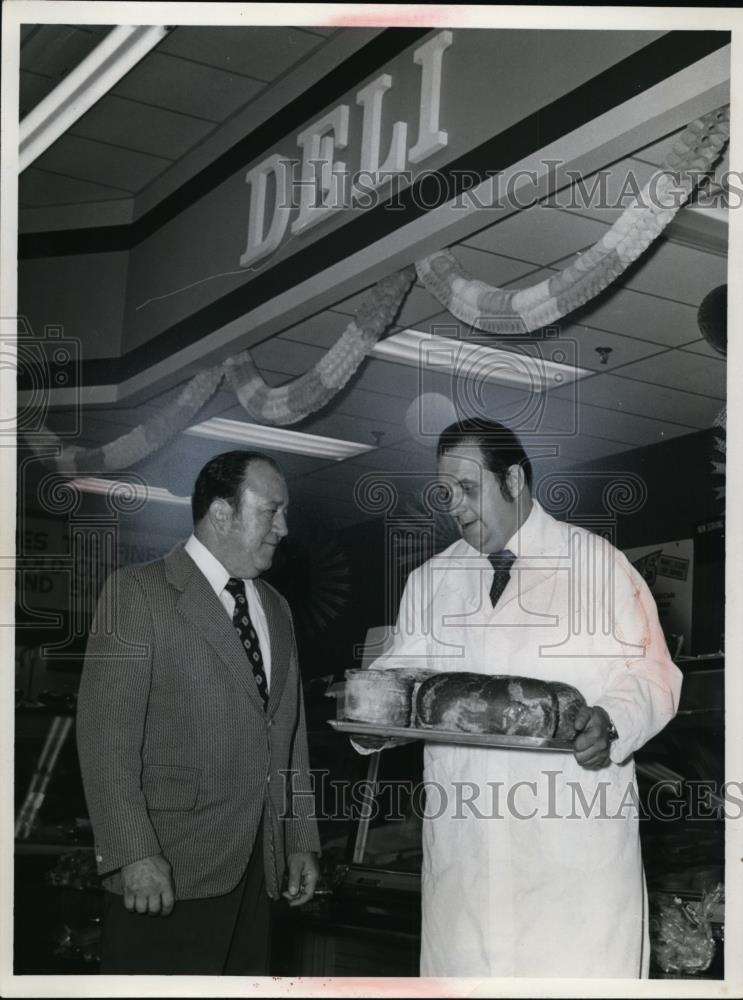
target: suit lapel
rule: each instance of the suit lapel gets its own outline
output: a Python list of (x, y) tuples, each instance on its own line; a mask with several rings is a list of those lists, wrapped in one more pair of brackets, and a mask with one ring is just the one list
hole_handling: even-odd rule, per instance
[(291, 626), (276, 594), (273, 589), (259, 579), (255, 579), (256, 586), (265, 614), (271, 646), (271, 673), (269, 685), (269, 697), (266, 714), (273, 717), (280, 702), (287, 678), (291, 651)]
[(177, 610), (189, 624), (198, 630), (230, 672), (236, 682), (263, 712), (263, 703), (244, 650), (224, 608), (206, 579), (183, 549), (179, 547), (166, 557), (166, 572), (170, 583), (183, 591), (177, 605)]

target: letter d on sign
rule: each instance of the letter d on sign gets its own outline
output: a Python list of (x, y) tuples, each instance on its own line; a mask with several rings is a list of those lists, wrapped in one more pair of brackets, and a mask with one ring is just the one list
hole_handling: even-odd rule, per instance
[[(246, 250), (240, 258), (240, 266), (247, 267), (258, 259), (276, 250), (280, 244), (286, 231), (291, 211), (290, 188), (290, 172), (294, 162), (274, 154), (246, 173), (246, 183), (251, 184), (250, 212)], [(275, 191), (271, 224), (264, 236), (268, 179), (272, 173), (275, 179)]]

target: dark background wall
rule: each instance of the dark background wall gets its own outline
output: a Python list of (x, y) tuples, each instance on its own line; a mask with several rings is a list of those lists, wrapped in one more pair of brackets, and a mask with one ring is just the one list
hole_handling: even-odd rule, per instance
[[(575, 472), (631, 472), (641, 477), (647, 488), (647, 497), (640, 510), (617, 518), (618, 544), (621, 549), (658, 542), (693, 537), (695, 525), (699, 522), (724, 516), (724, 501), (717, 498), (717, 487), (722, 486), (722, 478), (712, 471), (712, 456), (716, 432), (709, 429), (654, 445), (636, 449), (579, 466)], [(597, 508), (600, 501), (596, 484), (587, 479), (583, 488), (587, 491), (584, 500), (588, 506)]]

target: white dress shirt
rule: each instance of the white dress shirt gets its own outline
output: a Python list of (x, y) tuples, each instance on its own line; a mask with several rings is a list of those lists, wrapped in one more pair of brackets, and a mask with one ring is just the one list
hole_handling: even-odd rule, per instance
[[(184, 546), (185, 550), (205, 577), (227, 612), (231, 623), (234, 613), (235, 599), (225, 588), (230, 577), (229, 573), (214, 555), (192, 534)], [(267, 684), (270, 690), (271, 668), (271, 654), (269, 633), (265, 613), (254, 580), (245, 578), (244, 582), (249, 614), (259, 641)]]

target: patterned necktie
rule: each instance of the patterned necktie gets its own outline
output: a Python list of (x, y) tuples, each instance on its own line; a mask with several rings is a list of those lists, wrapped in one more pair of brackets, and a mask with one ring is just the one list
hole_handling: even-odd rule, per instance
[(225, 586), (225, 590), (232, 595), (235, 601), (235, 607), (233, 615), (233, 623), (250, 662), (257, 686), (262, 698), (265, 710), (268, 702), (268, 691), (267, 680), (263, 664), (263, 659), (257, 634), (250, 619), (244, 582), (242, 579), (230, 578)]
[(508, 549), (504, 549), (495, 553), (489, 554), (488, 558), (494, 570), (494, 576), (490, 591), (490, 599), (493, 607), (496, 606), (510, 578), (511, 568), (516, 558), (514, 554)]

